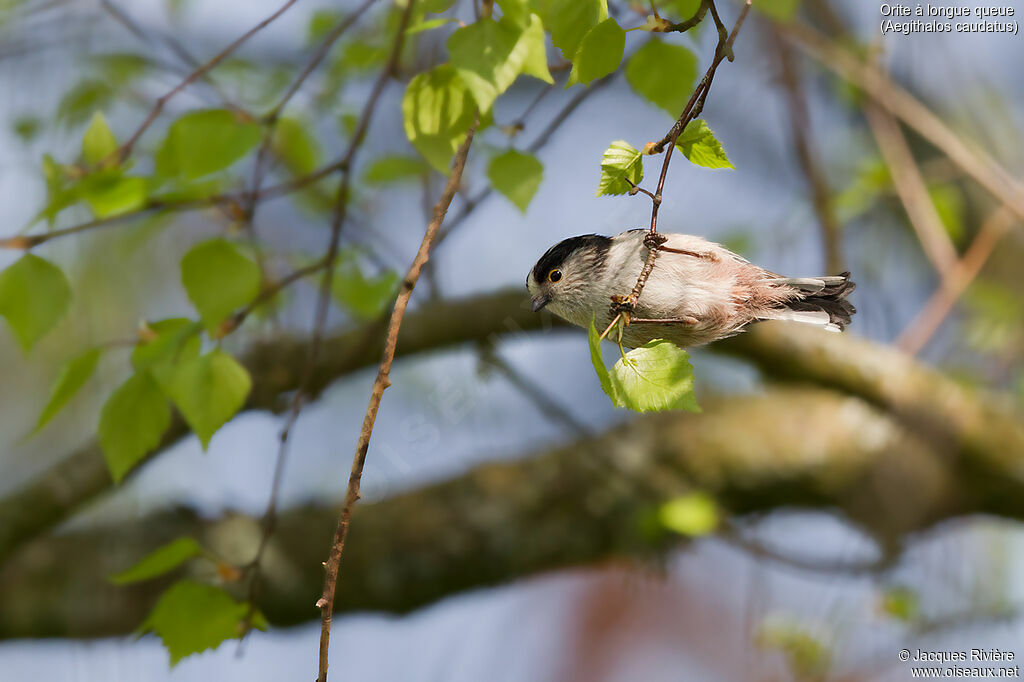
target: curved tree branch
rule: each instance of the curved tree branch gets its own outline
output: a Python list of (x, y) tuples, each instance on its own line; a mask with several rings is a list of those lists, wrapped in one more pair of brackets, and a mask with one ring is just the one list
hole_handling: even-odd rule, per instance
[[(987, 477), (998, 489), (1024, 478), (1024, 420), (1013, 405), (993, 395), (961, 385), (896, 350), (848, 335), (836, 335), (786, 323), (762, 323), (745, 333), (710, 346), (711, 350), (729, 354), (758, 365), (768, 376), (781, 380), (814, 383), (856, 396), (893, 413), (904, 424), (934, 438), (945, 452), (963, 455), (975, 464), (975, 474)], [(521, 289), (510, 289), (463, 299), (426, 304), (405, 316), (395, 356), (454, 348), (470, 342), (568, 327), (546, 314), (533, 314)], [(85, 445), (17, 491), (0, 500), (0, 562), (20, 545), (52, 529), (87, 501), (114, 487), (97, 443)], [(287, 405), (282, 397), (297, 388), (306, 359), (307, 339), (282, 337), (256, 345), (241, 358), (253, 377), (253, 389), (246, 408), (281, 412)], [(379, 362), (384, 329), (379, 323), (328, 335), (314, 370), (308, 392), (313, 399), (336, 379)], [(189, 433), (183, 423), (176, 420), (164, 438), (164, 448)]]
[[(541, 572), (613, 558), (660, 556), (677, 547), (682, 539), (660, 529), (653, 515), (659, 503), (697, 488), (713, 494), (728, 512), (740, 515), (794, 506), (837, 510), (890, 546), (905, 535), (956, 515), (995, 511), (1024, 519), (1024, 489), (1019, 481), (1012, 482), (1017, 502), (1009, 509), (998, 496), (965, 483), (958, 463), (938, 457), (922, 439), (860, 400), (817, 389), (785, 389), (754, 396), (705, 401), (704, 414), (670, 413), (642, 417), (628, 424), (527, 459), (485, 464), (458, 478), (356, 508), (341, 575), (347, 586), (337, 599), (337, 609), (406, 612), (460, 591), (505, 583)], [(183, 534), (193, 535), (224, 558), (240, 566), (252, 558), (260, 539), (259, 519), (234, 515), (211, 521), (177, 510), (114, 526), (40, 538), (0, 569), (0, 637), (94, 637), (128, 633), (136, 627), (168, 581), (181, 575), (126, 587), (110, 586), (103, 577), (126, 567), (157, 546)], [(330, 507), (304, 507), (283, 512), (264, 559), (265, 583), (259, 608), (278, 626), (316, 619), (323, 547), (332, 537), (337, 511)], [(199, 573), (214, 570), (200, 560), (185, 569)], [(806, 437), (808, 423), (816, 424), (813, 438)], [(602, 465), (600, 454), (619, 465)]]

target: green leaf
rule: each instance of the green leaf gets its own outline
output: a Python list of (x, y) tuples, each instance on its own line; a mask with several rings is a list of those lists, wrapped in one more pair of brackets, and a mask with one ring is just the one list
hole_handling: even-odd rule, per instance
[(261, 277), (258, 265), (245, 255), (233, 244), (223, 239), (217, 238), (199, 244), (186, 253), (181, 262), (182, 281), (189, 298), (199, 312), (208, 330), (215, 336), (219, 325), (233, 312), (251, 302), (259, 293)]
[(539, 187), (543, 177), (543, 164), (533, 155), (520, 152), (510, 148), (504, 153), (492, 159), (487, 172), (493, 187), (507, 198), (525, 214), (530, 201)]
[(641, 412), (681, 409), (696, 412), (700, 411), (694, 393), (694, 378), (687, 352), (667, 340), (654, 340), (629, 352), (617, 362), (612, 371), (613, 382), (617, 385), (622, 407)]
[(757, 2), (753, 3), (753, 7), (767, 16), (777, 21), (784, 22), (789, 22), (794, 18), (801, 0), (760, 0)]
[(671, 4), (672, 10), (678, 15), (680, 19), (689, 19), (695, 15), (701, 4), (701, 0), (674, 0)]
[(426, 32), (447, 24), (456, 22), (457, 20), (453, 18), (435, 18), (429, 20), (423, 21), (413, 26), (410, 26), (406, 31), (406, 35), (414, 35), (418, 33)]
[(201, 348), (199, 334), (202, 330), (202, 324), (186, 318), (172, 318), (144, 324), (139, 331), (140, 343), (132, 350), (131, 361), (136, 371), (148, 370), (163, 389), (170, 383), (176, 368), (179, 364), (198, 358)]
[(721, 144), (715, 137), (713, 132), (701, 118), (689, 123), (677, 141), (677, 148), (689, 161), (695, 165), (713, 169), (727, 168), (731, 170), (735, 168), (728, 158)]
[(105, 81), (123, 86), (129, 84), (144, 75), (151, 65), (150, 60), (143, 56), (129, 53), (108, 53), (91, 56), (90, 60), (101, 73)]
[(95, 111), (105, 109), (111, 104), (116, 93), (112, 85), (104, 81), (95, 79), (88, 79), (78, 83), (62, 97), (57, 107), (57, 120), (70, 128), (86, 121)]
[(84, 162), (91, 166), (95, 166), (106, 159), (117, 150), (117, 142), (102, 113), (98, 111), (93, 114), (91, 122), (83, 136), (81, 155)]
[(38, 432), (71, 400), (90, 378), (94, 372), (101, 354), (101, 349), (93, 348), (73, 358), (64, 364), (57, 378), (51, 387), (50, 396), (35, 425), (34, 432)]
[(588, 84), (615, 71), (622, 60), (625, 42), (625, 32), (613, 18), (609, 18), (594, 26), (583, 38), (573, 63), (569, 84), (577, 82)]
[(119, 483), (145, 456), (157, 446), (171, 422), (171, 408), (149, 372), (137, 372), (119, 387), (106, 402), (101, 413), (98, 430), (99, 439), (108, 467), (115, 482)]
[(672, 531), (686, 536), (697, 537), (709, 534), (714, 531), (719, 522), (719, 513), (717, 505), (713, 497), (703, 492), (694, 492), (673, 499), (661, 505), (658, 511), (658, 517), (664, 527)]
[[(510, 21), (497, 21), (485, 18), (453, 32), (447, 42), (451, 63), (472, 93), (482, 112), (488, 111), (497, 97), (508, 89), (520, 73), (538, 42), (543, 46), (543, 33), (539, 19), (532, 20), (531, 27), (520, 29)], [(547, 82), (553, 82), (544, 62), (542, 75), (534, 74)]]
[(611, 195), (619, 195), (627, 193), (632, 189), (631, 182), (635, 185), (639, 185), (643, 178), (643, 165), (641, 152), (622, 140), (617, 140), (612, 143), (603, 155), (601, 165), (601, 175), (596, 196)]
[(319, 42), (326, 37), (329, 32), (343, 19), (343, 13), (337, 10), (329, 9), (318, 9), (313, 12), (308, 23), (306, 40), (310, 44), (314, 44)]
[(475, 119), (477, 105), (470, 91), (455, 69), (449, 65), (442, 65), (414, 77), (408, 86), (403, 97), (402, 106), (404, 128), (408, 138), (415, 148), (437, 169), (447, 175), (449, 162)]
[(514, 23), (519, 26), (525, 26), (529, 21), (531, 10), (528, 0), (497, 0), (497, 4), (500, 8), (502, 13), (502, 17)]
[(319, 166), (319, 146), (310, 131), (310, 126), (294, 118), (284, 117), (277, 122), (272, 140), (272, 149), (292, 174), (296, 176), (303, 176), (312, 173)]
[(799, 625), (776, 617), (773, 622), (764, 623), (757, 632), (756, 639), (759, 646), (778, 650), (784, 654), (794, 679), (803, 680), (819, 680), (827, 678), (832, 660), (831, 651), (817, 636)]
[(224, 641), (239, 637), (242, 632), (242, 625), (250, 607), (245, 602), (236, 602), (227, 592), (214, 586), (183, 579), (166, 590), (138, 630), (143, 633), (152, 631), (161, 639), (169, 654), (172, 667), (189, 655), (216, 648)]
[(615, 393), (616, 389), (613, 384), (611, 375), (604, 363), (601, 351), (601, 342), (600, 335), (592, 321), (588, 331), (588, 338), (591, 361), (599, 380), (602, 389), (612, 400), (615, 404)]
[(14, 133), (26, 143), (31, 142), (39, 133), (42, 127), (42, 122), (38, 117), (31, 115), (24, 115), (16, 118), (12, 123), (12, 129)]
[(188, 560), (203, 554), (203, 550), (196, 540), (190, 537), (181, 537), (166, 544), (155, 550), (143, 558), (132, 567), (122, 572), (108, 576), (111, 583), (122, 585), (147, 580), (168, 573), (181, 565)]
[(430, 172), (430, 166), (424, 163), (422, 159), (403, 156), (384, 156), (371, 163), (364, 174), (364, 181), (369, 184), (379, 185), (412, 180), (421, 178)]
[(526, 46), (526, 55), (522, 68), (522, 74), (534, 77), (548, 84), (553, 84), (553, 80), (548, 67), (547, 51), (543, 23), (537, 14), (531, 14), (527, 20), (519, 43)]
[(697, 59), (691, 51), (682, 46), (653, 39), (640, 48), (627, 62), (625, 73), (627, 81), (636, 93), (667, 112), (674, 119), (681, 114), (692, 92), (697, 72)]
[(564, 57), (570, 60), (574, 58), (583, 39), (590, 29), (608, 17), (607, 4), (606, 0), (541, 0), (538, 4), (541, 8), (541, 16), (544, 26), (550, 33), (554, 45), (561, 50)]
[(905, 622), (910, 622), (917, 618), (920, 611), (920, 602), (918, 594), (911, 588), (897, 585), (887, 587), (882, 594), (881, 603), (882, 611), (893, 618)]
[(204, 356), (178, 364), (166, 388), (168, 394), (199, 439), (204, 450), (208, 447), (210, 440), (216, 431), (233, 417), (245, 403), (251, 389), (251, 380), (247, 370), (229, 355), (219, 350), (214, 350)]
[(647, 412), (680, 409), (699, 412), (693, 390), (693, 375), (686, 351), (665, 340), (653, 340), (629, 352), (615, 364), (611, 371), (607, 370), (601, 356), (599, 335), (592, 322), (589, 334), (591, 359), (599, 378), (602, 388), (615, 406), (639, 412)]
[(98, 172), (83, 179), (77, 187), (78, 194), (89, 206), (97, 218), (101, 218), (119, 215), (140, 209), (146, 204), (148, 189), (146, 179), (141, 177), (125, 176), (116, 170)]
[(30, 253), (23, 256), (11, 266), (0, 272), (0, 316), (4, 317), (23, 350), (27, 352), (60, 321), (70, 307), (71, 289), (62, 271), (56, 265)]
[(227, 110), (202, 110), (185, 114), (170, 126), (167, 136), (156, 154), (157, 172), (164, 177), (183, 176), (188, 179), (195, 179), (227, 168), (243, 157), (259, 143), (261, 138), (261, 127)]
[(418, 7), (427, 13), (440, 13), (446, 11), (454, 4), (454, 0), (421, 0)]
[(398, 274), (392, 271), (386, 271), (374, 277), (367, 277), (359, 267), (355, 253), (345, 252), (342, 256), (332, 282), (332, 293), (337, 302), (358, 318), (366, 320), (376, 319), (383, 311), (386, 304), (390, 302), (396, 292), (399, 279)]

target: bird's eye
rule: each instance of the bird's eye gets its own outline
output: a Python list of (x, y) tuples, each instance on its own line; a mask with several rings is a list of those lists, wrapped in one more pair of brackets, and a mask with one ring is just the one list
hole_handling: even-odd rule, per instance
[(561, 270), (556, 269), (552, 269), (548, 274), (548, 280), (553, 283), (559, 282), (562, 276)]

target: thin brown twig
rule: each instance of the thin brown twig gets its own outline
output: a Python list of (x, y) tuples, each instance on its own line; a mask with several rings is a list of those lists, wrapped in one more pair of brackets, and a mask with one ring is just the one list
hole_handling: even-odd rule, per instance
[(807, 26), (796, 24), (779, 27), (784, 36), (805, 52), (847, 81), (861, 88), (881, 107), (895, 116), (941, 151), (1020, 219), (1024, 221), (1024, 186), (989, 155), (975, 146), (968, 144), (927, 107), (874, 66), (863, 62), (838, 45)]
[[(352, 164), (365, 139), (378, 102), (388, 82), (396, 73), (415, 1), (410, 0), (402, 14), (389, 57), (376, 80), (363, 108), (359, 121), (343, 156), (337, 165), (342, 174), (337, 192), (331, 224), (329, 243), (323, 260), (293, 274), (292, 282), (314, 272), (324, 271), (316, 302), (314, 325), (304, 370), (297, 389), (292, 397), (287, 418), (279, 434), (279, 444), (271, 487), (271, 492), (263, 519), (260, 542), (253, 560), (247, 568), (249, 574), (250, 610), (246, 622), (250, 621), (255, 608), (253, 604), (261, 561), (275, 526), (279, 494), (287, 463), (291, 433), (300, 416), (319, 356), (323, 341), (332, 294), (333, 278), (340, 245), (341, 232), (346, 220), (351, 192)], [(342, 21), (333, 32), (336, 38), (374, 1), (370, 0), (352, 16), (351, 21)], [(272, 113), (275, 117), (297, 88), (289, 91)], [(318, 62), (327, 52), (329, 45), (319, 50), (313, 61)], [(316, 68), (314, 63), (312, 67), (305, 69), (299, 78), (305, 79)], [(248, 309), (240, 312), (243, 316), (248, 314)], [(259, 302), (255, 300), (250, 309)]]
[(327, 562), (323, 593), (317, 604), (321, 611), (321, 629), (318, 682), (327, 682), (329, 639), (339, 567), (353, 508), (360, 497), (361, 478), (377, 414), (384, 391), (390, 384), (389, 374), (395, 354), (398, 335), (407, 306), (424, 265), (428, 259), (447, 211), (460, 183), (476, 127), (474, 123), (453, 159), (452, 171), (441, 197), (434, 208), (434, 215), (426, 230), (418, 251), (404, 279), (389, 320), (382, 358), (373, 387), (356, 448), (345, 501), (340, 515)]
[[(306, 188), (344, 169), (346, 159), (342, 158), (331, 162), (305, 175), (258, 189), (234, 194), (219, 194), (204, 198), (179, 202), (174, 201), (154, 200), (142, 208), (119, 215), (96, 219), (62, 229), (36, 235), (14, 236), (0, 241), (0, 248), (28, 250), (54, 239), (94, 229), (117, 224), (160, 210), (186, 211), (206, 208), (217, 205), (233, 207), (232, 212), (244, 216), (244, 206), (249, 203), (288, 195)], [(580, 91), (552, 118), (542, 131), (526, 149), (532, 153), (538, 152), (586, 100), (610, 84), (614, 79), (614, 74), (596, 81), (588, 88)], [(494, 191), (490, 186), (465, 201), (459, 211), (445, 227), (439, 238), (439, 243), (448, 237), (453, 229), (464, 221)]]
[(143, 134), (152, 124), (162, 111), (167, 102), (191, 84), (202, 77), (222, 62), (253, 36), (275, 20), (297, 2), (297, 0), (288, 0), (271, 15), (270, 15), (234, 41), (208, 61), (188, 75), (173, 88), (156, 100), (149, 113), (137, 129), (119, 149), (112, 152), (111, 156), (122, 163), (129, 157), (136, 144)]
[(894, 117), (886, 111), (869, 100), (865, 103), (864, 112), (881, 154), (890, 170), (895, 189), (907, 214), (908, 220), (919, 240), (925, 255), (942, 277), (954, 266), (958, 259), (957, 251), (943, 224), (907, 141)]
[(652, 199), (652, 212), (649, 232), (644, 241), (648, 253), (636, 283), (629, 296), (612, 303), (612, 312), (616, 319), (621, 315), (632, 313), (652, 271), (661, 245), (667, 240), (657, 232), (657, 221), (667, 174), (673, 151), (677, 140), (690, 122), (700, 115), (709, 92), (717, 69), (721, 62), (732, 54), (732, 45), (752, 5), (752, 0), (746, 0), (729, 35), (719, 34), (719, 39), (712, 62), (688, 101), (682, 113), (664, 138), (647, 149), (646, 153), (659, 153), (665, 149), (665, 155), (662, 165), (656, 190)]
[[(109, 0), (101, 0), (101, 5), (111, 17), (151, 49), (153, 39), (126, 11)], [(185, 69), (176, 69), (173, 65), (167, 64), (166, 68), (175, 72), (180, 76), (187, 76), (189, 72), (201, 67), (201, 63), (178, 41), (168, 34), (162, 34), (160, 38), (185, 66)], [(243, 111), (242, 107), (233, 102), (211, 77), (205, 72), (200, 78), (219, 98), (224, 105), (234, 111)]]
[(316, 51), (272, 109), (264, 116), (265, 128), (253, 167), (250, 191), (244, 205), (242, 222), (248, 233), (254, 248), (262, 279), (266, 279), (266, 268), (255, 225), (255, 217), (267, 163), (281, 113), (303, 84), (321, 63), (337, 40), (365, 13), (376, 0), (367, 0), (347, 15), (333, 27), (321, 42)]
[(917, 354), (928, 342), (951, 311), (956, 302), (978, 274), (998, 243), (1016, 220), (1014, 214), (1004, 206), (996, 210), (985, 220), (974, 239), (961, 258), (943, 275), (940, 285), (925, 305), (897, 337), (893, 345), (910, 354)]

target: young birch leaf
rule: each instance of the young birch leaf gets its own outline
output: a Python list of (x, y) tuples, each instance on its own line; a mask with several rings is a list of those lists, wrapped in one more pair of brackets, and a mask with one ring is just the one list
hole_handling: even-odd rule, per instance
[(513, 149), (509, 150), (491, 160), (487, 173), (494, 188), (506, 197), (524, 213), (542, 181), (543, 173), (543, 166), (539, 160), (531, 154), (526, 154)]
[(693, 90), (693, 85), (697, 72), (697, 60), (693, 53), (685, 47), (653, 39), (640, 48), (627, 62), (625, 73), (627, 81), (636, 93), (667, 112), (674, 119), (681, 114)]
[(622, 406), (638, 412), (648, 412), (681, 409), (696, 412), (700, 411), (694, 393), (694, 378), (687, 352), (668, 340), (654, 340), (629, 352), (617, 362), (611, 373), (622, 399)]
[(667, 529), (686, 536), (695, 537), (706, 535), (714, 531), (719, 522), (719, 513), (717, 505), (713, 497), (703, 492), (694, 492), (673, 499), (661, 505), (658, 511), (658, 516), (661, 523)]
[(122, 585), (147, 580), (168, 573), (187, 561), (203, 554), (203, 550), (196, 540), (190, 537), (181, 537), (166, 544), (155, 550), (143, 558), (130, 568), (122, 572), (112, 575), (108, 578), (113, 584)]
[(99, 164), (117, 150), (117, 141), (110, 129), (103, 114), (98, 111), (93, 114), (92, 119), (83, 136), (81, 153), (83, 161), (88, 165), (93, 166)]
[(418, 179), (429, 173), (431, 169), (422, 159), (403, 156), (384, 156), (371, 163), (364, 174), (364, 182), (373, 185), (380, 185)]
[(549, 69), (544, 28), (540, 17), (532, 13), (528, 18), (520, 38), (520, 43), (525, 45), (526, 53), (522, 68), (522, 74), (534, 77), (550, 85), (554, 82)]
[(241, 633), (241, 625), (250, 607), (245, 603), (236, 601), (222, 589), (214, 586), (183, 579), (165, 591), (139, 629), (140, 633), (152, 631), (161, 639), (169, 654), (172, 668), (187, 656), (210, 649), (215, 649), (224, 641), (238, 637)]
[(655, 340), (631, 351), (617, 361), (611, 371), (606, 368), (601, 356), (599, 335), (592, 322), (589, 337), (591, 359), (603, 390), (617, 407), (643, 412), (683, 409), (696, 412), (700, 411), (693, 392), (693, 376), (686, 352), (668, 341)]
[(187, 179), (195, 179), (227, 168), (251, 151), (261, 140), (262, 131), (260, 126), (250, 121), (241, 120), (236, 113), (226, 110), (203, 110), (186, 114), (178, 119), (170, 126), (167, 136), (156, 154), (157, 173), (165, 177), (182, 176)]
[(613, 18), (608, 18), (592, 28), (583, 39), (575, 57), (568, 85), (578, 82), (588, 84), (613, 72), (617, 69), (622, 59), (625, 41), (625, 33)]
[(799, 6), (800, 0), (763, 0), (765, 1), (752, 4), (756, 9), (774, 20), (785, 23), (791, 21), (794, 17)]
[(474, 121), (477, 105), (468, 87), (451, 65), (442, 65), (414, 77), (407, 87), (402, 101), (403, 123), (408, 139), (430, 164), (447, 176), (450, 159)]
[(93, 348), (71, 359), (62, 368), (50, 391), (50, 396), (35, 425), (34, 432), (40, 431), (77, 393), (91, 377), (94, 372), (101, 354), (101, 349)]
[(165, 389), (189, 425), (199, 438), (204, 450), (208, 447), (210, 440), (216, 431), (233, 417), (244, 404), (251, 389), (251, 381), (248, 371), (229, 355), (219, 350), (214, 350), (204, 356), (178, 364)]
[(26, 254), (15, 263), (0, 273), (0, 315), (6, 319), (20, 346), (26, 353), (61, 320), (69, 307), (71, 299), (71, 289), (63, 273), (57, 266), (33, 254)]
[(99, 439), (110, 472), (115, 482), (119, 484), (124, 477), (143, 457), (158, 445), (171, 420), (171, 408), (149, 372), (137, 372), (118, 388), (106, 402), (102, 410), (98, 430)]
[(701, 118), (689, 123), (677, 141), (677, 148), (689, 161), (695, 165), (713, 169), (725, 168), (730, 169), (735, 168), (726, 155), (721, 143), (716, 139), (713, 132)]
[[(496, 98), (508, 89), (523, 70), (531, 54), (535, 54), (538, 40), (543, 47), (543, 34), (539, 20), (532, 22), (538, 28), (532, 31), (530, 27), (521, 30), (509, 21), (497, 21), (486, 17), (454, 32), (446, 42), (452, 64), (471, 91), (482, 112), (489, 111)], [(548, 83), (553, 82), (544, 62), (544, 74)]]
[(289, 117), (283, 117), (277, 122), (272, 140), (272, 148), (277, 156), (294, 176), (302, 176), (312, 173), (319, 164), (319, 146), (310, 131), (310, 126), (297, 119)]
[(243, 254), (236, 246), (225, 240), (217, 238), (199, 244), (186, 253), (181, 262), (182, 281), (189, 298), (195, 306), (211, 334), (216, 335), (217, 328), (232, 312), (252, 301), (259, 293), (261, 276), (258, 265)]
[(613, 384), (611, 376), (602, 358), (600, 333), (596, 329), (593, 320), (588, 330), (588, 338), (591, 361), (599, 380), (602, 389), (609, 397), (616, 406), (619, 406), (619, 400), (616, 393), (616, 388)]
[(528, 0), (497, 0), (497, 4), (500, 8), (502, 13), (502, 18), (510, 21), (519, 26), (525, 26), (529, 21), (531, 10)]
[(643, 180), (643, 165), (641, 152), (622, 140), (617, 140), (612, 143), (603, 155), (601, 165), (601, 175), (596, 196), (627, 194), (632, 188), (631, 182), (636, 186)]
[(179, 365), (199, 357), (201, 346), (199, 335), (203, 328), (201, 323), (185, 318), (172, 318), (144, 324), (139, 331), (139, 344), (132, 350), (131, 361), (136, 371), (147, 370), (165, 393)]
[(564, 57), (570, 60), (574, 58), (584, 37), (590, 29), (608, 17), (607, 0), (544, 0), (538, 4), (542, 9), (541, 16), (545, 27), (550, 33), (554, 46), (560, 49)]
[(142, 208), (147, 201), (147, 184), (144, 177), (123, 176), (119, 170), (104, 171), (88, 176), (79, 184), (78, 191), (81, 197), (89, 205), (97, 219), (123, 214)]

